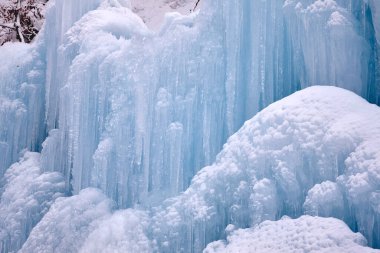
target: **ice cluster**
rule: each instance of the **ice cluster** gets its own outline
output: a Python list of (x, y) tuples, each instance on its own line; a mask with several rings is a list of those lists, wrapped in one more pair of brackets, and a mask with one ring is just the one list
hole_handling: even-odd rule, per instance
[(214, 242), (208, 245), (203, 253), (233, 253), (237, 252), (256, 253), (264, 253), (281, 252), (288, 253), (299, 252), (322, 253), (339, 253), (343, 252), (350, 253), (366, 253), (379, 252), (363, 246), (366, 242), (363, 236), (359, 234), (354, 234), (342, 221), (331, 218), (323, 218), (317, 217), (303, 216), (294, 220), (286, 218), (276, 221), (266, 221), (254, 228), (244, 229), (237, 230), (228, 235), (227, 244), (222, 241)]
[[(57, 252), (126, 252), (201, 252), (209, 243), (226, 237), (226, 226), (240, 228), (256, 226), (266, 220), (277, 220), (284, 215), (296, 218), (304, 214), (338, 218), (346, 222), (352, 230), (361, 232), (371, 246), (380, 248), (380, 108), (367, 102), (380, 104), (380, 2), (376, 0), (237, 0), (202, 0), (202, 9), (186, 16), (176, 13), (168, 14), (161, 29), (156, 32), (149, 30), (141, 19), (129, 9), (130, 2), (122, 0), (52, 0), (46, 15), (46, 25), (32, 45), (6, 44), (0, 48), (0, 58), (10, 62), (0, 66), (0, 217), (11, 217), (0, 221), (0, 252)], [(349, 238), (353, 238), (347, 228), (343, 229)], [(20, 176), (11, 176), (21, 169)], [(358, 247), (365, 244), (361, 238)]]

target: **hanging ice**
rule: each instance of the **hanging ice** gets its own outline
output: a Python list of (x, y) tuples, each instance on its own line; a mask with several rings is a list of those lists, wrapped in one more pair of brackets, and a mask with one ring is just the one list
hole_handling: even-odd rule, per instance
[(379, 212), (380, 156), (379, 150), (380, 136), (380, 122), (372, 120), (380, 116), (380, 108), (370, 104), (352, 93), (342, 89), (331, 87), (316, 86), (296, 93), (271, 105), (246, 122), (242, 128), (229, 139), (214, 164), (201, 170), (194, 178), (188, 189), (182, 194), (168, 201), (153, 215), (155, 232), (154, 239), (158, 238), (162, 251), (171, 252), (177, 249), (187, 252), (193, 249), (197, 252), (201, 251), (207, 243), (223, 236), (224, 229), (229, 223), (242, 228), (256, 225), (265, 220), (275, 220), (284, 215), (296, 217), (306, 213), (342, 219), (353, 228), (357, 227), (366, 237), (371, 245), (377, 245), (378, 237)]
[[(365, 235), (370, 245), (375, 245), (379, 241), (378, 234), (380, 194), (378, 192), (380, 181), (380, 152), (378, 148), (380, 137), (380, 123), (372, 119), (380, 117), (380, 108), (367, 102), (350, 92), (339, 88), (316, 86), (296, 93), (270, 106), (245, 123), (243, 127), (229, 139), (213, 165), (204, 168), (196, 175), (188, 189), (177, 197), (166, 200), (164, 204), (151, 209), (149, 217), (137, 210), (129, 210), (123, 215), (108, 219), (109, 205), (103, 215), (103, 204), (98, 209), (98, 204), (88, 204), (93, 198), (86, 195), (95, 196), (95, 201), (106, 201), (104, 196), (94, 190), (85, 190), (78, 195), (56, 203), (35, 228), (24, 246), (27, 253), (31, 251), (39, 245), (38, 252), (67, 250), (68, 243), (75, 245), (74, 249), (87, 248), (83, 243), (92, 240), (91, 231), (95, 230), (94, 234), (100, 233), (97, 229), (113, 229), (113, 223), (125, 216), (127, 224), (136, 224), (135, 217), (139, 217), (138, 233), (132, 233), (126, 228), (118, 238), (128, 238), (129, 243), (144, 250), (151, 247), (157, 252), (201, 252), (209, 242), (223, 238), (227, 225), (239, 228), (252, 227), (266, 220), (276, 220), (285, 215), (296, 217), (306, 213), (339, 218)], [(57, 236), (52, 236), (50, 242), (40, 243), (41, 238), (63, 232), (63, 243), (57, 243)], [(108, 242), (117, 249), (118, 245), (106, 238), (97, 244), (107, 248)], [(82, 224), (77, 232), (70, 230), (69, 222)], [(309, 224), (308, 218), (302, 218), (300, 224)], [(327, 208), (324, 204), (333, 202), (337, 205)], [(311, 222), (322, 222), (323, 220), (309, 218)], [(79, 214), (72, 214), (71, 209), (78, 210)], [(79, 239), (70, 239), (73, 234)], [(330, 233), (330, 229), (326, 228), (326, 234)], [(56, 232), (57, 222), (60, 229)], [(332, 236), (341, 236), (333, 232)], [(360, 245), (366, 245), (362, 239)]]
[[(332, 85), (351, 90), (372, 102), (380, 103), (379, 24), (379, 5), (376, 1), (326, 0), (238, 0), (202, 0), (202, 11), (186, 16), (169, 13), (161, 30), (154, 34), (129, 8), (128, 1), (72, 0), (58, 0), (51, 3), (44, 29), (32, 46), (10, 45), (0, 48), (0, 59), (9, 59), (10, 64), (0, 67), (0, 124), (1, 178), (9, 166), (18, 160), (23, 149), (40, 152), (41, 173), (61, 173), (65, 181), (65, 193), (74, 197), (59, 201), (35, 228), (24, 247), (25, 252), (40, 245), (39, 250), (66, 250), (72, 240), (74, 250), (91, 250), (91, 241), (100, 231), (94, 224), (106, 219), (134, 225), (137, 216), (146, 221), (139, 230), (144, 245), (127, 245), (148, 251), (157, 246), (159, 251), (201, 251), (210, 241), (222, 239), (226, 225), (231, 223), (244, 228), (284, 214), (296, 217), (304, 213), (342, 218), (353, 229), (359, 229), (373, 246), (379, 246), (378, 153), (378, 112), (350, 93), (330, 88), (309, 89), (268, 108), (248, 123), (231, 139), (214, 164), (192, 178), (202, 167), (212, 164), (228, 137), (238, 130), (245, 121), (270, 104), (300, 89), (315, 85)], [(138, 206), (152, 213), (120, 213), (111, 218), (111, 206), (104, 209), (99, 216), (71, 216), (59, 211), (60, 203), (72, 204), (88, 197), (91, 203), (115, 201), (117, 209)], [(58, 243), (52, 238), (45, 246), (40, 244), (40, 234), (48, 234), (63, 216), (68, 223), (85, 220), (76, 241), (69, 236)], [(126, 230), (120, 232), (120, 242), (129, 242), (132, 235)], [(25, 229), (17, 245), (10, 246), (14, 251), (19, 248), (29, 231)], [(89, 194), (87, 187), (99, 188), (103, 193)], [(108, 237), (100, 243), (120, 246)], [(161, 201), (174, 196), (161, 206)], [(281, 104), (293, 110), (282, 109)], [(148, 234), (143, 231), (153, 228)]]
[[(47, 141), (43, 153), (44, 161), (48, 161), (49, 166), (63, 172), (69, 181), (71, 174), (74, 193), (88, 186), (99, 187), (121, 207), (142, 203), (149, 205), (168, 196), (172, 196), (185, 189), (195, 172), (205, 165), (210, 164), (228, 136), (237, 130), (245, 120), (270, 103), (300, 88), (320, 83), (333, 84), (353, 90), (367, 97), (368, 66), (362, 62), (369, 62), (370, 57), (368, 44), (360, 34), (358, 23), (351, 13), (333, 1), (319, 11), (322, 15), (300, 9), (301, 3), (292, 8), (292, 3), (286, 2), (284, 8), (281, 1), (242, 1), (235, 3), (220, 1), (206, 2), (203, 8), (209, 11), (187, 17), (170, 15), (158, 36), (147, 30), (141, 20), (127, 9), (112, 3), (103, 3), (99, 10), (88, 13), (68, 31), (59, 50), (61, 75), (55, 89), (60, 90), (61, 96), (59, 119), (48, 116), (48, 122), (59, 122), (59, 130), (52, 139)], [(307, 23), (324, 29), (308, 28)], [(314, 48), (307, 39), (320, 46)], [(47, 115), (56, 110), (48, 108)], [(308, 7), (319, 6), (317, 1)]]

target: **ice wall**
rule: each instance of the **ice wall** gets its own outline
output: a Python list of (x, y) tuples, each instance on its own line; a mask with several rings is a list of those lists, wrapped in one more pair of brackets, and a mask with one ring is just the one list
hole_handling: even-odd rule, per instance
[(342, 219), (354, 230), (359, 230), (373, 247), (379, 244), (379, 191), (380, 179), (379, 162), (380, 124), (372, 120), (380, 116), (380, 109), (348, 91), (337, 88), (319, 86), (305, 89), (269, 106), (244, 124), (242, 128), (230, 138), (213, 165), (203, 168), (194, 178), (188, 189), (182, 194), (167, 201), (155, 210), (153, 217), (153, 236), (157, 241), (161, 252), (200, 252), (207, 243), (224, 236), (226, 225), (231, 224), (238, 228), (253, 227), (265, 220), (276, 220), (285, 215), (297, 217), (305, 213)]
[(287, 26), (290, 31), (291, 42), (293, 46), (295, 57), (304, 63), (298, 74), (301, 83), (301, 87), (306, 87), (314, 84), (334, 84), (351, 90), (362, 96), (367, 97), (367, 92), (366, 85), (367, 66), (363, 66), (362, 57), (368, 58), (369, 53), (363, 37), (362, 38), (356, 29), (357, 25), (349, 10), (345, 9), (335, 1), (308, 1), (286, 1), (284, 5), (285, 12), (287, 16)]
[[(5, 60), (0, 69), (0, 149), (2, 156), (0, 164), (0, 177), (8, 167), (19, 158), (21, 150), (26, 148), (31, 151), (40, 151), (42, 143), (46, 137), (46, 131), (55, 128), (57, 119), (57, 104), (59, 100), (58, 96), (61, 80), (56, 74), (61, 67), (59, 62), (61, 58), (58, 54), (58, 48), (64, 35), (69, 27), (89, 10), (97, 7), (101, 1), (87, 0), (89, 1), (80, 1), (79, 5), (77, 1), (50, 1), (46, 17), (48, 21), (32, 45), (26, 45), (19, 43), (7, 44), (1, 47), (0, 58)], [(61, 72), (61, 77), (66, 76)]]
[[(198, 170), (212, 163), (228, 137), (240, 128), (245, 121), (270, 104), (302, 88), (322, 84), (339, 86), (353, 91), (372, 102), (378, 101), (379, 88), (378, 31), (378, 5), (376, 1), (323, 0), (275, 0), (203, 1), (201, 12), (185, 16), (169, 14), (163, 27), (157, 34), (149, 31), (140, 19), (128, 9), (125, 1), (75, 0), (56, 0), (47, 13), (47, 23), (33, 46), (7, 45), (0, 49), (0, 56), (10, 60), (10, 64), (0, 68), (0, 148), (1, 154), (0, 175), (4, 174), (7, 167), (18, 159), (21, 149), (41, 151), (41, 167), (44, 172), (60, 172), (64, 176), (66, 193), (78, 194), (83, 188), (92, 187), (99, 188), (120, 208), (141, 205), (145, 207), (157, 206), (164, 199), (185, 190)], [(321, 210), (323, 203), (312, 202), (321, 194), (327, 203), (344, 198), (335, 195), (339, 190), (331, 173), (316, 179), (321, 185), (311, 188), (313, 182), (304, 182), (309, 175), (301, 174), (300, 185), (281, 179), (281, 172), (314, 165), (309, 153), (301, 160), (307, 165), (293, 164), (287, 167), (276, 163), (264, 160), (248, 162), (277, 166), (280, 174), (278, 184), (289, 189), (279, 194), (274, 179), (264, 178), (254, 185), (254, 208), (251, 215), (246, 211), (249, 204), (247, 193), (249, 182), (240, 184), (234, 197), (238, 203), (230, 210), (225, 210), (229, 204), (218, 196), (215, 201), (216, 215), (210, 216), (211, 221), (197, 223), (186, 209), (179, 217), (193, 223), (180, 226), (186, 234), (178, 239), (179, 230), (158, 226), (168, 238), (160, 238), (163, 249), (194, 249), (198, 252), (209, 242), (220, 237), (229, 219), (242, 227), (275, 217), (278, 212), (300, 215), (304, 207), (308, 213), (339, 213), (353, 228), (355, 221), (371, 243), (376, 235), (371, 234), (378, 223), (363, 224), (368, 217), (377, 217), (373, 211), (359, 214), (355, 209), (348, 215), (339, 203), (331, 210)], [(208, 217), (209, 207), (196, 211), (195, 217)], [(354, 144), (344, 142), (339, 150), (345, 155)], [(309, 189), (310, 195), (305, 205), (301, 200)], [(191, 201), (202, 204), (203, 199), (195, 197)], [(321, 178), (332, 181), (332, 185), (322, 182)], [(376, 193), (371, 200), (376, 206)], [(319, 110), (329, 110), (325, 106), (321, 105)], [(336, 163), (342, 165), (340, 155)], [(229, 185), (227, 178), (222, 184)]]
[[(58, 71), (48, 71), (55, 83), (53, 94), (47, 89), (47, 96), (54, 96), (47, 100), (47, 128), (59, 126), (59, 130), (54, 130), (46, 142), (42, 154), (47, 168), (53, 168), (66, 174), (68, 190), (71, 182), (74, 194), (89, 186), (100, 188), (123, 208), (138, 203), (153, 205), (168, 196), (172, 196), (185, 189), (194, 174), (203, 166), (211, 163), (227, 138), (241, 126), (244, 121), (269, 104), (301, 88), (317, 84), (332, 84), (352, 90), (366, 97), (368, 65), (364, 64), (369, 61), (368, 44), (360, 35), (359, 22), (348, 10), (333, 0), (330, 5), (320, 7), (320, 1), (288, 1), (284, 4), (280, 1), (247, 1), (229, 2), (220, 0), (203, 2), (203, 12), (186, 17), (178, 14), (169, 15), (161, 31), (156, 34), (149, 31), (136, 16), (127, 9), (110, 1), (103, 3), (100, 9), (88, 13), (64, 35), (56, 57), (60, 59)], [(70, 8), (69, 4), (57, 7), (57, 12)], [(60, 100), (56, 98), (59, 90)]]
[[(344, 250), (360, 250), (377, 251), (361, 247), (367, 244), (361, 235), (351, 233), (343, 223), (333, 219), (314, 218), (305, 216), (295, 220), (284, 219), (276, 222), (269, 222), (285, 215), (295, 218), (307, 214), (338, 218), (343, 220), (355, 231), (359, 231), (367, 238), (369, 245), (376, 246), (379, 239), (379, 218), (380, 152), (378, 148), (380, 140), (380, 123), (372, 119), (380, 117), (380, 107), (371, 104), (349, 91), (334, 87), (315, 86), (296, 93), (269, 106), (250, 120), (235, 134), (231, 136), (213, 164), (199, 171), (186, 191), (145, 212), (137, 204), (136, 209), (113, 212), (111, 201), (96, 189), (86, 189), (71, 197), (58, 199), (43, 219), (33, 230), (21, 252), (76, 252), (80, 250), (90, 252), (96, 248), (106, 249), (115, 252), (125, 249), (137, 249), (143, 252), (201, 252), (210, 242), (227, 237), (230, 244), (226, 245), (226, 249), (235, 246), (240, 237), (240, 246), (244, 247), (255, 239), (250, 235), (264, 231), (262, 236), (276, 237), (277, 242), (290, 251), (295, 246), (320, 249), (338, 244)], [(207, 249), (223, 250), (223, 242), (214, 242)], [(261, 246), (268, 245), (274, 247), (279, 244), (259, 240)], [(288, 240), (283, 238), (304, 238), (308, 242)], [(246, 230), (236, 229), (252, 227)]]
[(7, 59), (7, 64), (3, 64), (0, 68), (0, 148), (1, 155), (0, 170), (0, 178), (4, 175), (5, 171), (11, 164), (19, 159), (19, 152), (25, 148), (35, 151), (39, 149), (40, 145), (44, 138), (43, 123), (43, 102), (40, 98), (44, 96), (43, 81), (43, 65), (41, 60), (37, 56), (38, 54), (33, 45), (26, 45), (19, 43), (7, 44), (2, 47), (0, 51), (0, 59)]

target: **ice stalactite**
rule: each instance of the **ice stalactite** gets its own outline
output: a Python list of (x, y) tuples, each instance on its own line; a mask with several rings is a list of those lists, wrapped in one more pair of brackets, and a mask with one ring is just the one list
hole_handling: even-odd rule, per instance
[[(53, 105), (47, 107), (48, 126), (60, 125), (52, 140), (46, 142), (45, 161), (54, 162), (58, 171), (65, 173), (68, 187), (71, 176), (74, 193), (89, 186), (99, 187), (120, 206), (130, 206), (136, 203), (152, 204), (185, 189), (194, 174), (203, 166), (211, 163), (227, 138), (241, 126), (244, 121), (269, 104), (301, 88), (317, 84), (331, 84), (347, 88), (365, 96), (367, 65), (361, 63), (368, 62), (368, 45), (358, 32), (358, 22), (351, 13), (334, 1), (329, 5), (304, 1), (287, 1), (284, 6), (280, 1), (241, 1), (234, 3), (221, 1), (205, 1), (203, 11), (187, 17), (176, 14), (169, 15), (161, 31), (156, 34), (149, 31), (135, 15), (125, 8), (110, 2), (104, 2), (98, 10), (88, 13), (64, 35), (59, 50), (60, 70), (54, 78), (58, 83), (53, 87), (61, 92), (58, 118)], [(53, 155), (49, 150), (58, 150), (61, 155)], [(52, 161), (46, 157), (53, 156), (60, 161)], [(58, 102), (54, 97), (50, 101)]]

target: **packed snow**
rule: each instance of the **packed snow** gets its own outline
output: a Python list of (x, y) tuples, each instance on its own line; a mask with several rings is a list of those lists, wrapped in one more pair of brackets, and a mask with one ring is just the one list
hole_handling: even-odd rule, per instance
[[(296, 218), (306, 214), (342, 219), (355, 232), (360, 232), (372, 247), (380, 247), (380, 108), (368, 102), (380, 104), (379, 23), (379, 3), (371, 0), (238, 0), (202, 0), (196, 11), (189, 13), (194, 1), (57, 0), (50, 3), (44, 27), (31, 45), (8, 43), (0, 48), (0, 58), (9, 60), (9, 64), (0, 66), (0, 164), (0, 217), (10, 217), (11, 225), (3, 221), (0, 236), (1, 252), (14, 252), (22, 248), (21, 252), (92, 252), (100, 248), (110, 252), (138, 251), (143, 252), (202, 252), (209, 243), (225, 239), (230, 228), (250, 228), (247, 237), (260, 224), (282, 224), (262, 221), (277, 220), (284, 215)], [(347, 243), (361, 250), (365, 243), (351, 238), (363, 238), (340, 226), (342, 233), (347, 234)], [(308, 217), (286, 222), (308, 225)], [(214, 245), (228, 248), (229, 244), (219, 242)], [(19, 169), (23, 171), (18, 177), (11, 176)], [(170, 9), (182, 12), (165, 14)], [(19, 190), (23, 181), (26, 189)], [(339, 224), (336, 220), (328, 219), (333, 224)]]

